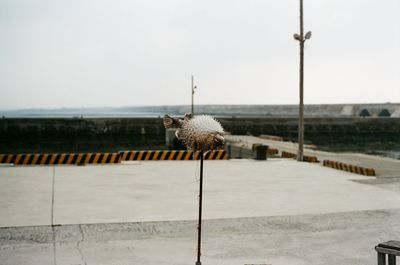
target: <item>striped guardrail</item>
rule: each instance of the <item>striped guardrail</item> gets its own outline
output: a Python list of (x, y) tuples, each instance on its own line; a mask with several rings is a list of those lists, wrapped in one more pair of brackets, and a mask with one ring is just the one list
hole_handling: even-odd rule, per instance
[(296, 158), (297, 156), (296, 154), (284, 151), (283, 150), (281, 154), (283, 158)]
[[(303, 159), (303, 161), (314, 163), (315, 163), (319, 162), (317, 157), (315, 156), (305, 156), (304, 154)], [(282, 151), (282, 157), (285, 158), (297, 158), (297, 154), (284, 151)]]
[(12, 164), (17, 165), (45, 165), (64, 164), (69, 165), (92, 164), (101, 164), (116, 163), (120, 163), (120, 155), (117, 153), (64, 153), (60, 154), (0, 154), (0, 163)]
[[(188, 151), (184, 150), (148, 150), (146, 151), (121, 151), (117, 153), (72, 153), (50, 154), (0, 154), (0, 164), (29, 165), (73, 165), (96, 164), (116, 164), (122, 161), (137, 160), (199, 160), (199, 152)], [(222, 150), (204, 152), (204, 159), (209, 160), (225, 160), (229, 159), (226, 151)]]
[(267, 150), (267, 154), (270, 155), (277, 155), (279, 151), (278, 149), (272, 148), (268, 148)]
[(323, 166), (345, 171), (357, 174), (369, 176), (375, 176), (375, 169), (371, 168), (367, 168), (353, 165), (340, 162), (336, 161), (326, 160), (323, 161)]
[[(190, 150), (145, 150), (143, 151), (121, 151), (119, 152), (122, 161), (143, 160), (199, 160), (199, 152)], [(229, 158), (225, 150), (217, 150), (204, 153), (204, 160), (225, 160), (229, 159)]]

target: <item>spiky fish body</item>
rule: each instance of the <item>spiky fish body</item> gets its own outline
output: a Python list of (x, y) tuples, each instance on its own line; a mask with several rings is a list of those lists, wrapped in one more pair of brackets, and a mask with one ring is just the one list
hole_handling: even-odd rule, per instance
[(174, 126), (178, 127), (176, 134), (177, 138), (182, 140), (189, 148), (196, 150), (202, 150), (204, 151), (217, 149), (223, 146), (224, 142), (224, 131), (220, 123), (212, 117), (208, 115), (201, 115), (193, 117), (192, 114), (189, 113), (185, 115), (184, 120), (180, 119), (173, 118), (167, 115), (164, 116), (164, 124), (166, 128), (170, 128)]

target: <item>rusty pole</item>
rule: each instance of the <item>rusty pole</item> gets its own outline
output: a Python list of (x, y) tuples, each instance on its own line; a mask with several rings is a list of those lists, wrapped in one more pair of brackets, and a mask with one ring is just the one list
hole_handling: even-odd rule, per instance
[(200, 261), (201, 251), (201, 242), (202, 214), (202, 203), (203, 183), (203, 150), (201, 150), (199, 155), (200, 155), (201, 160), (200, 167), (200, 175), (199, 194), (199, 208), (198, 227), (198, 237), (197, 256), (197, 260), (195, 264), (196, 265), (201, 265), (201, 259)]

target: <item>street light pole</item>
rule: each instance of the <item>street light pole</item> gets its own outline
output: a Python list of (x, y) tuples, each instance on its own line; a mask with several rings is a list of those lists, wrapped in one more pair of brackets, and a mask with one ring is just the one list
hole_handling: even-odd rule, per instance
[(300, 0), (300, 39), (301, 37), (300, 46), (300, 71), (299, 84), (300, 90), (299, 109), (298, 142), (298, 153), (297, 160), (299, 161), (303, 161), (303, 155), (304, 133), (304, 49), (303, 26), (303, 0)]
[(194, 77), (192, 74), (191, 79), (191, 112), (193, 116), (194, 114), (194, 97), (195, 89), (198, 87), (194, 86)]
[(299, 41), (300, 47), (300, 68), (299, 75), (300, 73), (299, 81), (299, 85), (300, 91), (299, 95), (300, 99), (299, 108), (299, 113), (298, 134), (298, 148), (297, 161), (303, 161), (303, 157), (304, 135), (304, 44), (306, 40), (311, 38), (311, 31), (308, 31), (304, 36), (303, 23), (303, 0), (300, 0), (300, 34), (294, 34), (294, 38)]

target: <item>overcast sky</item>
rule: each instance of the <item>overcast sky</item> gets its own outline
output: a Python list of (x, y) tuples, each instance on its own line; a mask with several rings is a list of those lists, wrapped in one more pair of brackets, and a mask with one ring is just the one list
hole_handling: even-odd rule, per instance
[[(200, 1), (180, 0), (64, 0), (1, 0), (0, 8), (0, 108), (32, 108), (113, 106), (190, 104), (190, 76), (194, 73), (197, 89), (194, 103), (203, 104), (298, 104), (298, 44), (291, 35), (299, 31), (298, 10), (298, 0), (204, 0)], [(305, 73), (305, 103), (351, 103), (400, 102), (400, 0), (304, 0), (305, 18), (305, 29), (313, 32), (312, 39), (306, 42)]]

